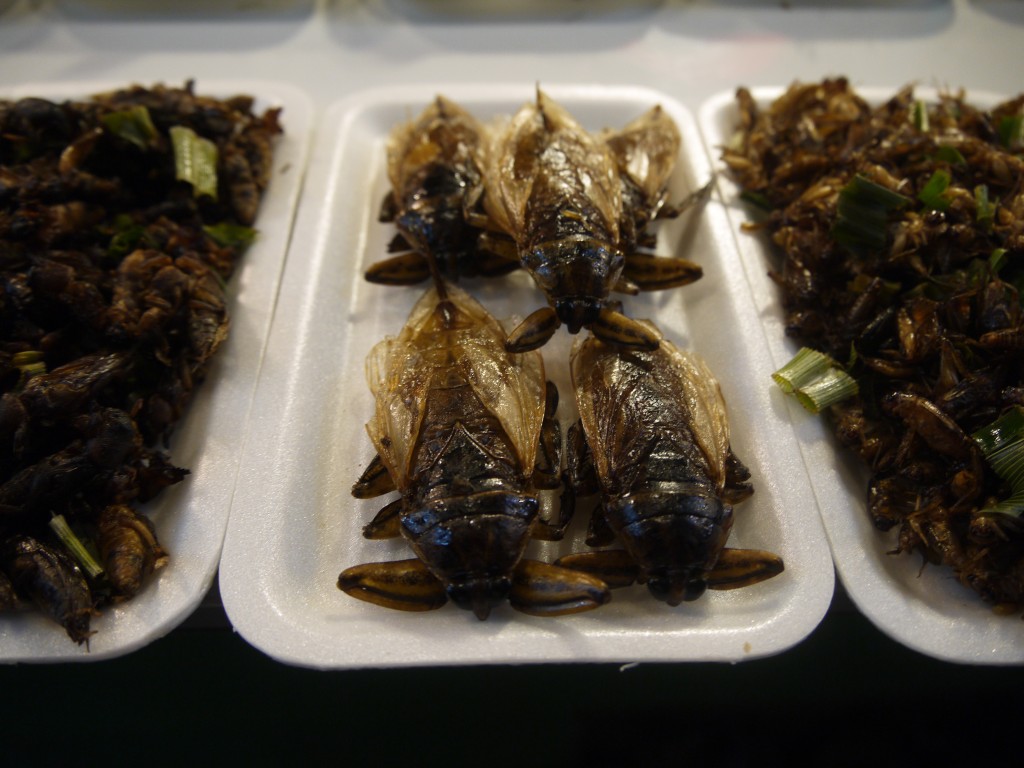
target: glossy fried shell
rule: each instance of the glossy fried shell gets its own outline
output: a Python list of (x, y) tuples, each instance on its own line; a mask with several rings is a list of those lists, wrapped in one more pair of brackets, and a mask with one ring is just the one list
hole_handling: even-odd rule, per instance
[(435, 610), (450, 601), (485, 620), (495, 606), (507, 602), (519, 612), (552, 617), (596, 608), (608, 600), (607, 586), (594, 577), (524, 558), (525, 548), (531, 538), (560, 538), (569, 519), (541, 520), (538, 490), (559, 485), (561, 437), (554, 418), (558, 392), (546, 381), (540, 353), (514, 354), (505, 350), (505, 330), (475, 300), (456, 286), (431, 287), (414, 307), (401, 333), (376, 345), (367, 359), (367, 377), (375, 399), (375, 413), (366, 429), (378, 453), (352, 489), (355, 497), (368, 498), (398, 490), (400, 498), (385, 505), (363, 531), (366, 538), (404, 537), (417, 559), (351, 565), (338, 576), (338, 587), (348, 595), (388, 608), (410, 611)]
[(726, 466), (730, 451), (729, 427), (725, 404), (717, 380), (701, 358), (663, 339), (658, 351), (621, 353), (612, 346), (590, 337), (574, 345), (571, 368), (580, 416), (602, 487), (613, 493), (628, 490), (647, 469), (653, 445), (669, 438), (677, 451), (688, 454), (693, 471), (691, 481), (704, 484), (708, 493), (721, 494), (726, 485)]
[(466, 292), (449, 284), (447, 291), (452, 310), (444, 315), (436, 311), (439, 299), (432, 287), (418, 301), (399, 335), (381, 342), (373, 348), (366, 362), (367, 380), (376, 402), (374, 418), (367, 424), (367, 432), (399, 490), (406, 487), (415, 470), (415, 451), (424, 425), (422, 420), (429, 407), (425, 400), (449, 378), (467, 382), (485, 408), (499, 421), (515, 448), (516, 458), (523, 467), (533, 468), (536, 459), (537, 439), (544, 416), (545, 384), (543, 361), (539, 354), (511, 355), (504, 350), (505, 332), (500, 323)]

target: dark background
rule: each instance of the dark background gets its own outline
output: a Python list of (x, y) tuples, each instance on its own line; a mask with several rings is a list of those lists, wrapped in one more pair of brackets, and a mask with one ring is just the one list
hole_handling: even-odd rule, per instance
[(803, 643), (777, 656), (735, 664), (548, 665), (321, 671), (285, 666), (267, 657), (231, 630), (214, 593), (183, 626), (131, 655), (97, 663), (0, 667), (0, 766), (79, 765), (438, 765), (523, 766), (660, 765), (787, 766), (795, 763), (828, 766), (1012, 766), (1021, 765), (1024, 667), (969, 666), (934, 660), (893, 642), (858, 613), (840, 588), (824, 621)]

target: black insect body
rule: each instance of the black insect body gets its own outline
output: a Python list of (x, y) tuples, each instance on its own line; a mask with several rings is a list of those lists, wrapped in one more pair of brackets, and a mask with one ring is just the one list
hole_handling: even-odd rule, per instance
[(483, 174), (488, 138), (485, 126), (466, 110), (442, 96), (438, 96), (416, 119), (396, 126), (389, 135), (387, 145), (387, 165), (390, 188), (382, 206), (380, 220), (395, 223), (398, 234), (388, 248), (397, 254), (373, 264), (365, 274), (370, 282), (392, 285), (408, 285), (422, 282), (430, 276), (428, 257), (434, 258), (441, 272), (453, 279), (463, 276), (498, 275), (518, 268), (518, 262), (494, 256), (477, 248), (480, 231), (473, 211), (483, 192)]
[(547, 297), (548, 305), (534, 312), (509, 335), (508, 347), (516, 352), (540, 348), (563, 323), (572, 334), (587, 326), (602, 339), (625, 347), (653, 349), (658, 341), (645, 326), (621, 314), (611, 292), (629, 293), (684, 284), (700, 277), (700, 269), (690, 261), (640, 254), (637, 249), (652, 244), (645, 225), (662, 215), (666, 184), (678, 152), (678, 137), (655, 110), (606, 140), (588, 132), (562, 107), (538, 89), (536, 101), (523, 106), (494, 141), (485, 182), (484, 207), (494, 228), (506, 237), (485, 234), (480, 240), (484, 248), (516, 257)]
[(580, 419), (569, 431), (569, 477), (580, 496), (600, 491), (601, 501), (592, 518), (587, 543), (595, 547), (618, 541), (623, 548), (570, 554), (556, 563), (596, 575), (613, 587), (645, 582), (653, 596), (672, 605), (698, 598), (707, 588), (726, 589), (749, 585), (778, 574), (784, 568), (781, 559), (770, 552), (726, 548), (733, 521), (732, 505), (752, 495), (748, 472), (731, 450), (725, 406), (718, 383), (702, 360), (663, 339), (655, 351), (625, 350), (591, 336), (575, 343), (571, 366)]
[(431, 288), (416, 305), (400, 335), (377, 344), (367, 360), (367, 372), (377, 411), (366, 427), (378, 454), (352, 490), (355, 496), (368, 499), (397, 489), (402, 497), (384, 507), (363, 532), (369, 538), (405, 537), (417, 559), (364, 564), (347, 569), (339, 576), (338, 588), (357, 598), (395, 609), (418, 611), (437, 609), (450, 600), (484, 620), (494, 606), (506, 601), (522, 612), (546, 616), (573, 613), (598, 607), (609, 599), (607, 589), (600, 579), (523, 557), (524, 546), (532, 538), (559, 539), (567, 523), (568, 505), (554, 524), (540, 519), (536, 488), (558, 488), (560, 443), (554, 417), (557, 395), (546, 379), (539, 353), (513, 354), (505, 351), (505, 329), (465, 292), (450, 285), (441, 291)]

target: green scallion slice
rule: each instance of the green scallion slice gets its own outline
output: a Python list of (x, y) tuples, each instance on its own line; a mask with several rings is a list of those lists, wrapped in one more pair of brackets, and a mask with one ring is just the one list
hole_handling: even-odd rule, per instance
[(21, 390), (31, 378), (38, 375), (45, 374), (47, 370), (43, 354), (41, 351), (35, 350), (19, 351), (12, 356), (11, 362), (19, 371), (20, 376), (16, 386)]
[(217, 194), (217, 148), (213, 142), (197, 135), (192, 129), (182, 126), (173, 126), (170, 131), (175, 161), (176, 178), (192, 184), (194, 197), (205, 195), (216, 198)]
[(1020, 149), (1024, 144), (1024, 115), (1019, 114), (1002, 117), (997, 128), (1000, 142), (1005, 147), (1013, 150)]
[(151, 119), (148, 109), (142, 105), (136, 105), (127, 109), (108, 113), (100, 119), (107, 130), (119, 137), (137, 146), (141, 149), (146, 149), (154, 144), (159, 134)]
[(804, 408), (813, 413), (818, 413), (826, 407), (855, 395), (858, 391), (857, 382), (832, 358), (818, 351), (804, 347), (784, 366), (772, 374), (773, 379), (783, 392), (794, 395)]
[(840, 191), (837, 206), (837, 218), (832, 230), (832, 237), (841, 244), (854, 249), (861, 247), (880, 249), (885, 246), (887, 234), (886, 230), (890, 213), (904, 207), (910, 203), (910, 199), (858, 174)]
[(951, 182), (951, 175), (946, 169), (938, 169), (932, 175), (918, 195), (918, 199), (930, 210), (945, 211), (948, 207), (949, 201), (945, 194)]
[(243, 249), (249, 246), (255, 240), (257, 233), (255, 229), (247, 226), (226, 222), (222, 222), (215, 225), (203, 226), (204, 232), (217, 244), (224, 247), (232, 247)]
[(995, 513), (1006, 514), (1020, 518), (1024, 512), (1024, 407), (1016, 406), (1007, 411), (990, 424), (975, 432), (972, 436), (981, 449), (982, 453), (995, 473), (1010, 485), (1010, 495), (991, 507), (983, 509), (982, 513)]
[(794, 395), (804, 408), (812, 413), (818, 413), (829, 406), (847, 399), (858, 393), (858, 383), (843, 370), (838, 368), (829, 368), (825, 373), (815, 380), (796, 390)]
[(976, 208), (976, 220), (979, 226), (984, 229), (990, 228), (994, 220), (997, 205), (990, 200), (987, 185), (982, 184), (975, 187), (974, 193)]
[(752, 190), (743, 190), (740, 195), (740, 199), (754, 206), (758, 209), (769, 213), (773, 207), (768, 198), (764, 193)]
[(934, 155), (934, 159), (939, 162), (943, 162), (952, 165), (966, 165), (966, 160), (960, 151), (954, 147), (950, 146), (940, 146)]
[(103, 569), (79, 538), (74, 533), (62, 515), (52, 515), (49, 526), (59, 538), (62, 543), (91, 578), (95, 578), (103, 573)]
[(926, 132), (929, 128), (929, 121), (927, 108), (927, 104), (921, 100), (916, 100), (912, 103), (910, 116), (913, 124), (919, 131)]

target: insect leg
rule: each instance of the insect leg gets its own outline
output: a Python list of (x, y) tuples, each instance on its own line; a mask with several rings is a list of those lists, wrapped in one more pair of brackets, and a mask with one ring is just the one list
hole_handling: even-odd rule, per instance
[(431, 275), (427, 260), (421, 254), (414, 252), (409, 252), (385, 259), (372, 264), (366, 271), (364, 276), (367, 281), (376, 284), (401, 286), (416, 284), (425, 280)]
[(554, 309), (548, 306), (535, 311), (516, 327), (508, 337), (505, 344), (507, 351), (515, 353), (522, 353), (535, 350), (544, 345), (554, 334), (561, 323)]
[(626, 257), (623, 275), (638, 286), (641, 290), (648, 291), (663, 290), (690, 284), (701, 278), (703, 274), (702, 266), (683, 258), (659, 256), (643, 253), (633, 253)]
[(544, 419), (538, 443), (537, 459), (534, 468), (533, 481), (535, 488), (546, 489), (553, 489), (558, 487), (561, 480), (559, 471), (561, 462), (562, 442), (559, 424), (555, 416), (558, 404), (558, 392), (556, 386), (549, 380), (546, 384)]
[(403, 501), (399, 498), (383, 507), (376, 515), (363, 529), (363, 536), (368, 539), (385, 539), (398, 537), (401, 533), (400, 526), (400, 512)]
[(608, 602), (610, 598), (607, 585), (599, 579), (585, 573), (579, 572), (534, 560), (522, 560), (516, 567), (508, 600), (513, 608), (526, 614), (544, 617), (566, 615), (594, 609)]
[(364, 499), (373, 498), (396, 490), (391, 477), (379, 454), (377, 454), (363, 472), (352, 488), (352, 495), (357, 498)]
[(707, 584), (710, 589), (725, 590), (749, 586), (777, 575), (784, 570), (784, 564), (780, 557), (770, 552), (760, 550), (724, 548), (715, 566), (707, 575)]
[(640, 568), (625, 550), (615, 549), (570, 554), (558, 559), (554, 565), (588, 574), (603, 581), (611, 588), (620, 588), (634, 584), (640, 575)]
[(606, 307), (602, 309), (598, 320), (592, 325), (591, 329), (595, 336), (608, 343), (620, 347), (645, 350), (656, 350), (661, 342), (658, 335), (640, 322), (631, 319), (617, 311)]
[(447, 595), (443, 585), (419, 559), (364, 564), (347, 569), (338, 576), (338, 588), (353, 597), (381, 606), (404, 611), (427, 611), (439, 608), (447, 602)]

